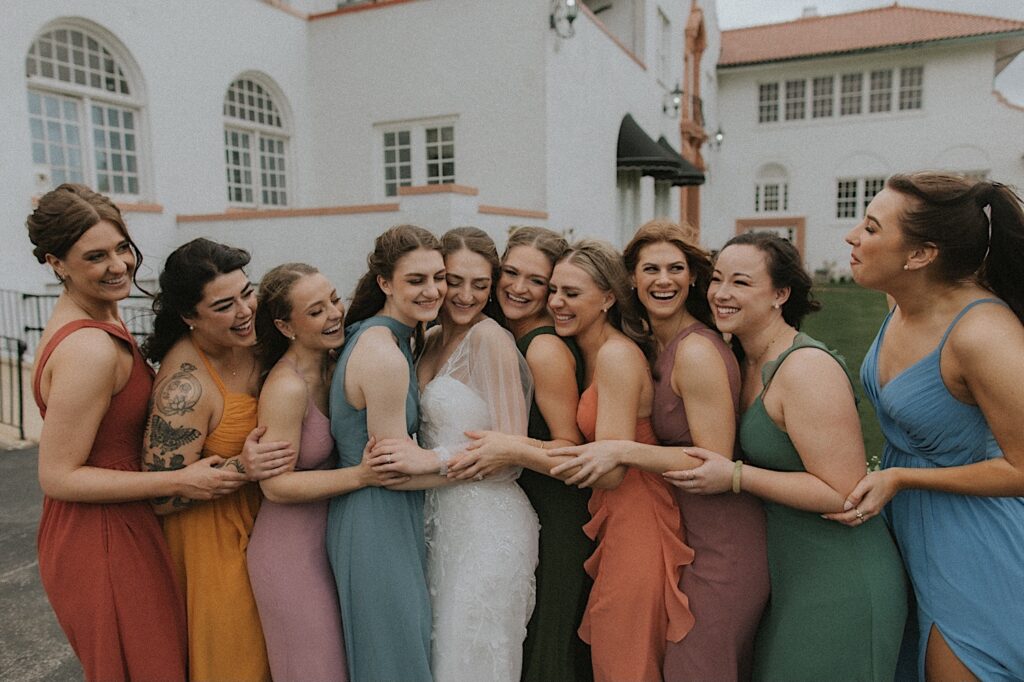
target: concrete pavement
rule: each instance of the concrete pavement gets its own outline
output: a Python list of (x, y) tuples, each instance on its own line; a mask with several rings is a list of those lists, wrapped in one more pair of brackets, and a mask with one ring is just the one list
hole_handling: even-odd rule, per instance
[(0, 449), (0, 680), (23, 682), (80, 682), (83, 678), (82, 670), (54, 616), (40, 583), (36, 553), (36, 532), (43, 502), (36, 471), (37, 448), (17, 450)]

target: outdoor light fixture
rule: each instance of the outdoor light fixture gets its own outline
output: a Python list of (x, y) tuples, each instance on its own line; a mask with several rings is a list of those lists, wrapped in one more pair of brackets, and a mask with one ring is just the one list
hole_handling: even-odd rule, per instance
[(663, 113), (674, 118), (679, 114), (683, 96), (683, 92), (678, 83), (674, 89), (666, 92), (663, 98)]
[(579, 12), (579, 0), (552, 0), (550, 18), (550, 28), (554, 30), (559, 37), (564, 38), (571, 38), (574, 34), (573, 23), (577, 17)]
[(713, 140), (711, 145), (714, 149), (718, 149), (721, 145), (724, 138), (724, 133), (720, 125), (713, 136)]

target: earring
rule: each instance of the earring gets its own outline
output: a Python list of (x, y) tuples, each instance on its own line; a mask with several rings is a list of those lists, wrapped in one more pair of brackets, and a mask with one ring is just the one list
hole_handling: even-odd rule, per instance
[(908, 271), (909, 271), (909, 264), (904, 264), (903, 266), (903, 270)]
[(296, 334), (295, 336), (294, 334), (289, 337), (291, 341), (295, 341), (296, 339)]
[(773, 304), (773, 308), (775, 309), (779, 309), (780, 308), (780, 304), (776, 302), (776, 303)]
[(195, 329), (194, 325), (190, 325), (192, 324), (188, 325), (189, 331), (194, 331)]

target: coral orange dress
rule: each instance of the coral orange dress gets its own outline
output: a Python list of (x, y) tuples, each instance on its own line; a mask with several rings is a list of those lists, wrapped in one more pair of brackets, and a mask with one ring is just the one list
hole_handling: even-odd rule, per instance
[[(232, 493), (164, 518), (164, 529), (187, 605), (190, 679), (194, 682), (233, 680), (239, 682), (270, 680), (270, 671), (263, 633), (247, 570), (246, 550), (261, 500), (258, 484), (250, 483)], [(222, 396), (224, 404), (221, 420), (205, 441), (200, 457), (215, 455), (226, 459), (240, 454), (247, 435), (257, 424), (257, 400), (246, 394), (229, 392), (201, 350), (195, 348)]]
[[(607, 490), (595, 489), (588, 504), (592, 517), (583, 531), (598, 543), (597, 549), (584, 566), (594, 581), (579, 634), (591, 646), (594, 677), (597, 682), (660, 681), (667, 641), (679, 642), (694, 625), (687, 598), (679, 588), (683, 567), (693, 562), (693, 551), (684, 542), (679, 510), (669, 486), (657, 475), (630, 467), (618, 488)], [(596, 434), (598, 394), (593, 383), (581, 396), (577, 412), (577, 424), (587, 441), (593, 441)], [(649, 418), (637, 419), (635, 441), (657, 445)]]
[[(148, 501), (113, 503), (81, 503), (45, 498), (38, 533), (38, 557), (41, 580), (58, 620), (83, 667), (86, 680), (184, 680), (186, 676), (186, 638), (184, 601), (175, 583), (171, 561), (158, 521)], [(33, 384), (35, 400), (44, 419), (47, 410), (40, 393), (41, 373), (54, 349), (70, 334), (84, 327), (101, 329), (131, 347), (134, 365), (126, 385), (114, 395), (96, 433), (86, 466), (116, 470), (139, 472), (146, 414), (154, 376), (129, 333), (114, 324), (78, 319), (58, 329), (39, 356)]]

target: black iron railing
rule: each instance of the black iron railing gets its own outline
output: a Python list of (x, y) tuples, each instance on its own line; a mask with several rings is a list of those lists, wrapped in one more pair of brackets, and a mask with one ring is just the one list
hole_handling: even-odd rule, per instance
[(0, 423), (17, 429), (19, 439), (24, 440), (25, 436), (24, 417), (24, 398), (23, 361), (27, 346), (23, 339), (0, 335)]

